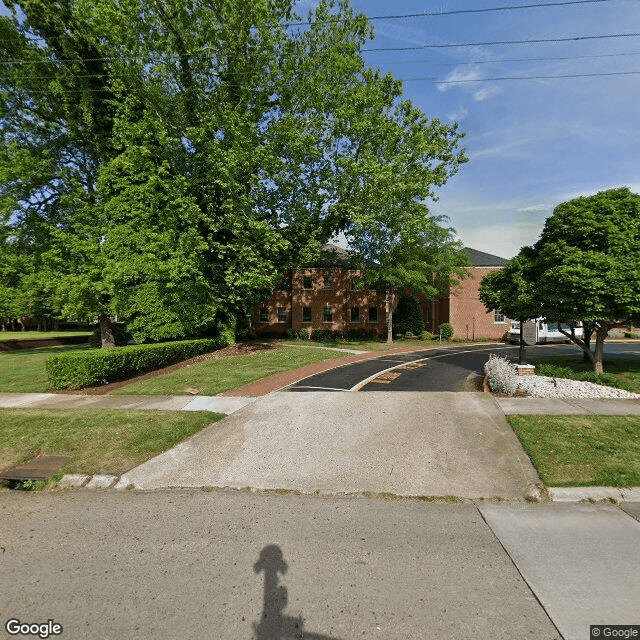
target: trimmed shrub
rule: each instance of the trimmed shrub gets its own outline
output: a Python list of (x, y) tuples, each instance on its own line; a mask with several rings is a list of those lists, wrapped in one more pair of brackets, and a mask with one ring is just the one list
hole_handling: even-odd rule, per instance
[(181, 341), (165, 343), (137, 345), (54, 355), (50, 356), (46, 362), (46, 369), (52, 389), (79, 388), (93, 386), (127, 378), (173, 364), (191, 357), (233, 344), (233, 340), (227, 335), (214, 338)]
[(349, 342), (355, 342), (369, 339), (370, 333), (366, 329), (358, 328), (347, 329), (344, 333), (344, 339)]
[(286, 334), (286, 338), (292, 340), (297, 340), (299, 337), (298, 332), (294, 329), (287, 329)]
[(302, 340), (309, 340), (311, 337), (311, 329), (307, 328), (301, 328), (299, 332), (298, 337)]
[(504, 358), (491, 354), (488, 361), (484, 364), (485, 373), (487, 377), (489, 385), (492, 391), (498, 391), (509, 394), (513, 394), (518, 387), (518, 377), (511, 362)]
[(565, 367), (557, 364), (549, 363), (544, 363), (537, 365), (537, 375), (555, 378), (562, 378), (571, 379), (574, 374), (573, 370), (569, 367)]
[(421, 332), (420, 337), (421, 340), (432, 340), (434, 339), (434, 335), (430, 332), (426, 331), (422, 331), (424, 332)]
[(409, 295), (401, 295), (398, 306), (393, 318), (393, 330), (395, 334), (408, 334), (409, 332), (413, 335), (420, 335), (424, 329), (424, 318), (417, 298)]
[(440, 334), (443, 340), (448, 341), (452, 339), (454, 334), (454, 330), (453, 326), (449, 323), (443, 323), (439, 328)]

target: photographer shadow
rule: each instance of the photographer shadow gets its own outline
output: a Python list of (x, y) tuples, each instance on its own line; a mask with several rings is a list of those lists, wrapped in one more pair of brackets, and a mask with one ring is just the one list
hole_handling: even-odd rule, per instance
[(261, 551), (259, 559), (254, 566), (254, 573), (264, 573), (264, 586), (263, 609), (260, 622), (254, 626), (256, 640), (340, 640), (331, 636), (309, 632), (303, 629), (304, 621), (302, 617), (295, 617), (284, 615), (283, 611), (288, 604), (288, 595), (287, 588), (279, 583), (279, 574), (286, 573), (288, 566), (278, 545), (267, 545)]

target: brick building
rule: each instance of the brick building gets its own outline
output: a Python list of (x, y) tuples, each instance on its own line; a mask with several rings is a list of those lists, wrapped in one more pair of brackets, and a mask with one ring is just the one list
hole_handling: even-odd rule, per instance
[(507, 260), (475, 249), (465, 248), (471, 264), (468, 277), (462, 280), (460, 286), (452, 288), (447, 294), (436, 300), (421, 299), (421, 305), (427, 330), (436, 334), (441, 323), (447, 322), (454, 326), (454, 337), (471, 339), (480, 337), (500, 339), (506, 337), (510, 324), (510, 320), (497, 310), (487, 311), (479, 299), (478, 293), (480, 282), (485, 275), (503, 267)]
[[(251, 320), (251, 327), (257, 335), (283, 335), (289, 330), (321, 328), (342, 331), (350, 329), (364, 330), (371, 333), (382, 334), (386, 333), (386, 303), (384, 291), (358, 289), (355, 285), (362, 272), (352, 267), (349, 251), (328, 244), (318, 264), (290, 273), (282, 279), (272, 297), (256, 308)], [(466, 249), (470, 259), (469, 277), (464, 279), (460, 286), (436, 300), (429, 300), (419, 296), (427, 330), (436, 334), (441, 323), (449, 322), (454, 326), (454, 337), (479, 337), (502, 338), (508, 330), (508, 319), (496, 312), (487, 313), (478, 296), (479, 283), (484, 275), (503, 266), (506, 260), (474, 249)], [(395, 307), (398, 296), (391, 300)]]

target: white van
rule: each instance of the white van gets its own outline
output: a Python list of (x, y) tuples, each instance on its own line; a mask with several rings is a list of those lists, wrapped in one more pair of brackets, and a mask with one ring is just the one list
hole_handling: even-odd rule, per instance
[[(528, 345), (550, 343), (557, 343), (570, 342), (567, 337), (559, 331), (557, 323), (547, 323), (543, 317), (538, 319), (525, 321), (523, 324), (523, 341)], [(508, 334), (508, 342), (519, 343), (520, 337), (520, 321), (512, 321)], [(576, 326), (575, 331), (575, 336), (580, 339), (583, 336), (582, 323), (578, 322)], [(563, 330), (570, 333), (570, 327), (567, 325), (563, 325)]]

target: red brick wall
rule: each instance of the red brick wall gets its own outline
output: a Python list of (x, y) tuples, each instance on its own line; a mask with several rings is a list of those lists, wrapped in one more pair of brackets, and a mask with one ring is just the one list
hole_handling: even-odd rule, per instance
[(499, 339), (504, 337), (509, 328), (509, 319), (505, 317), (504, 323), (495, 323), (493, 311), (487, 312), (484, 306), (479, 299), (478, 293), (480, 282), (484, 276), (501, 267), (473, 267), (470, 271), (470, 276), (462, 280), (460, 286), (453, 288), (449, 297), (449, 322), (454, 326), (454, 337), (462, 338), (483, 337)]
[[(351, 279), (359, 276), (362, 272), (338, 268), (308, 268), (293, 273), (291, 291), (276, 291), (272, 297), (257, 307), (252, 317), (252, 327), (258, 335), (283, 333), (292, 328), (298, 331), (303, 328), (321, 328), (335, 330), (358, 329), (380, 334), (384, 331), (386, 322), (384, 293), (373, 290), (351, 290)], [(378, 323), (370, 323), (368, 319), (369, 307), (376, 307), (378, 311)], [(303, 307), (311, 307), (313, 321), (302, 323)], [(360, 313), (359, 322), (351, 322), (351, 307), (359, 307)], [(303, 276), (311, 276), (313, 288), (309, 290), (303, 289)], [(286, 309), (286, 319), (284, 323), (278, 322), (277, 307)], [(324, 322), (324, 310), (328, 306), (333, 312), (332, 322)], [(266, 308), (268, 312), (268, 323), (261, 322), (259, 316), (260, 308)], [(332, 289), (324, 289), (324, 281), (327, 276), (332, 277)]]

